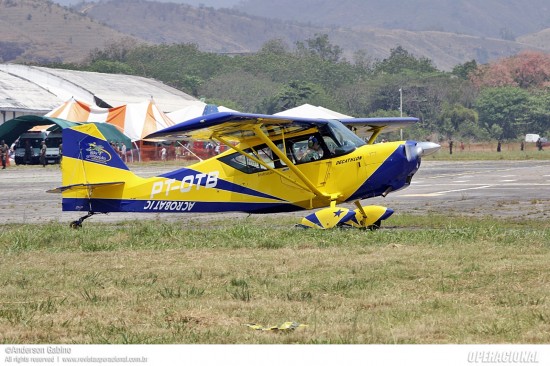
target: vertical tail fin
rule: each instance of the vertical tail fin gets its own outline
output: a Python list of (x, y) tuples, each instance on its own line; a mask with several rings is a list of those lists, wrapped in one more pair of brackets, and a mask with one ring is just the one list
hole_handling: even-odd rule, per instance
[(134, 176), (115, 150), (110, 144), (99, 130), (97, 126), (93, 124), (87, 124), (63, 129), (63, 155), (61, 167), (62, 171), (62, 182), (63, 186), (84, 185), (124, 181)]
[(73, 223), (76, 227), (81, 225), (81, 221), (97, 212), (113, 212), (128, 211), (124, 197), (125, 188), (128, 182), (135, 183), (140, 179), (131, 172), (115, 150), (109, 143), (96, 125), (92, 124), (63, 129), (63, 154), (61, 165), (63, 186), (50, 191), (55, 193), (59, 192), (63, 193), (62, 206), (63, 211), (88, 211), (88, 215)]

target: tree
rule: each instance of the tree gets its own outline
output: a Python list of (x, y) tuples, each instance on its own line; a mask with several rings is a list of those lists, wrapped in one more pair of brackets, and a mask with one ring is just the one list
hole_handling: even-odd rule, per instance
[(124, 74), (129, 75), (134, 74), (134, 70), (127, 64), (119, 61), (97, 60), (92, 63), (87, 69), (87, 70), (95, 72), (117, 74)]
[(440, 130), (449, 137), (463, 134), (464, 131), (466, 135), (470, 135), (478, 124), (478, 114), (475, 110), (469, 109), (459, 104), (455, 104), (451, 105), (447, 103), (444, 103), (441, 114), (439, 118), (443, 123)]
[(274, 54), (283, 55), (288, 53), (288, 47), (283, 40), (279, 39), (273, 39), (268, 41), (262, 46), (262, 47), (258, 53), (261, 54)]
[(550, 55), (539, 52), (531, 51), (525, 51), (504, 61), (508, 66), (512, 77), (519, 87), (524, 88), (539, 88), (547, 86), (550, 81)]
[(223, 101), (223, 104), (229, 107), (243, 112), (258, 113), (267, 113), (263, 108), (264, 101), (272, 97), (274, 93), (281, 85), (272, 81), (264, 75), (255, 75), (251, 73), (240, 70), (222, 74), (200, 86), (199, 95), (206, 97), (209, 100), (213, 99)]
[(507, 87), (487, 88), (481, 91), (476, 103), (476, 108), (479, 114), (479, 121), (486, 130), (491, 133), (493, 138), (514, 139), (519, 135), (526, 132), (526, 118), (529, 106), (529, 93), (521, 88), (506, 86)]
[(467, 80), (469, 79), (469, 74), (474, 71), (478, 68), (478, 64), (475, 60), (471, 60), (471, 61), (466, 62), (463, 64), (456, 65), (453, 69), (451, 73), (456, 76), (462, 79)]
[(267, 113), (272, 114), (284, 110), (296, 107), (309, 99), (316, 94), (316, 87), (310, 83), (298, 81), (292, 81), (286, 85), (272, 98), (267, 107)]
[(379, 73), (396, 74), (402, 73), (408, 71), (419, 73), (430, 73), (438, 71), (432, 64), (432, 61), (426, 58), (417, 59), (401, 46), (390, 50), (390, 56), (375, 65), (375, 72)]
[(124, 38), (122, 40), (108, 44), (104, 49), (96, 49), (90, 52), (87, 62), (92, 63), (101, 60), (106, 61), (110, 61), (127, 62), (127, 57), (130, 52), (138, 47), (137, 43), (134, 39), (130, 38)]
[(339, 61), (343, 51), (340, 47), (336, 45), (332, 45), (329, 40), (327, 34), (315, 34), (314, 38), (306, 39), (307, 48), (302, 42), (297, 42), (297, 50), (315, 55), (316, 55), (325, 61), (333, 62), (335, 63)]
[(486, 65), (481, 65), (474, 71), (469, 74), (471, 80), (477, 88), (507, 86), (514, 86), (526, 89), (547, 87), (550, 83), (550, 55), (539, 52), (531, 51), (524, 51), (517, 55), (508, 58), (502, 59)]
[(545, 90), (537, 91), (530, 95), (528, 103), (528, 113), (526, 117), (527, 123), (525, 133), (536, 133), (545, 136), (550, 136), (550, 93)]

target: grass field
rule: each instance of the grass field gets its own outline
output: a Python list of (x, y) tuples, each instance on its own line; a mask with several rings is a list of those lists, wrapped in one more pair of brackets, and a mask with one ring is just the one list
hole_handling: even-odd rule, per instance
[[(90, 224), (76, 231), (57, 223), (38, 225), (2, 225), (0, 232), (0, 343), (172, 343), (241, 344), (300, 343), (309, 344), (342, 343), (362, 344), (385, 343), (550, 343), (550, 224), (546, 221), (504, 221), (491, 218), (450, 217), (442, 215), (417, 216), (395, 214), (388, 227), (375, 232), (356, 230), (317, 231), (292, 228), (295, 218), (283, 216), (252, 216), (238, 221), (227, 219), (202, 223), (188, 219), (179, 223), (155, 221), (132, 221), (115, 224)], [(289, 332), (260, 331), (249, 328), (245, 324), (277, 325), (291, 320), (308, 326)]]

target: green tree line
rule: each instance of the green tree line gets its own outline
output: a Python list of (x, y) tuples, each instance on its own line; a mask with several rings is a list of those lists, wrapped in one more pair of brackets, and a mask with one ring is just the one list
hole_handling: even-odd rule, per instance
[[(195, 44), (151, 45), (139, 45), (127, 42), (113, 44), (102, 50), (94, 50), (83, 65), (56, 65), (61, 67), (100, 72), (130, 74), (153, 78), (213, 104), (222, 105), (244, 112), (271, 114), (306, 103), (322, 106), (346, 114), (358, 117), (391, 116), (414, 116), (420, 118), (420, 124), (406, 132), (405, 138), (460, 139), (478, 140), (499, 139), (517, 139), (527, 133), (550, 134), (550, 56), (533, 52), (528, 52), (487, 65), (478, 65), (474, 60), (458, 65), (450, 72), (438, 70), (429, 59), (416, 57), (400, 46), (394, 48), (385, 60), (370, 60), (364, 52), (356, 52), (353, 62), (342, 57), (343, 49), (330, 43), (327, 35), (317, 34), (312, 38), (296, 44), (292, 49), (280, 40), (269, 40), (257, 53), (240, 55), (224, 55), (200, 51)], [(401, 105), (400, 88), (402, 92), (402, 112)]]

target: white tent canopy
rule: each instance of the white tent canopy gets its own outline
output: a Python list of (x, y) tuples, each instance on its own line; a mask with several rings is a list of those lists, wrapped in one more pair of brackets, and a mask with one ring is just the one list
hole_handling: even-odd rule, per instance
[(139, 103), (130, 103), (119, 107), (111, 108), (102, 108), (85, 103), (72, 98), (67, 101), (57, 108), (45, 115), (48, 117), (53, 117), (65, 119), (74, 122), (105, 122), (115, 125), (123, 133), (133, 141), (141, 140), (146, 136), (152, 133), (170, 126), (174, 125), (174, 122), (161, 111), (157, 107), (153, 100), (150, 100)]
[[(202, 116), (206, 114), (218, 112), (238, 112), (223, 106), (217, 106), (210, 105), (200, 101), (198, 101), (186, 107), (166, 114), (170, 119), (176, 123), (180, 123), (194, 118)], [(213, 110), (208, 110), (210, 106)]]
[(303, 105), (283, 111), (274, 114), (276, 115), (290, 117), (314, 118), (335, 119), (350, 118), (354, 117), (346, 115), (320, 106), (315, 106), (308, 104), (303, 104)]

